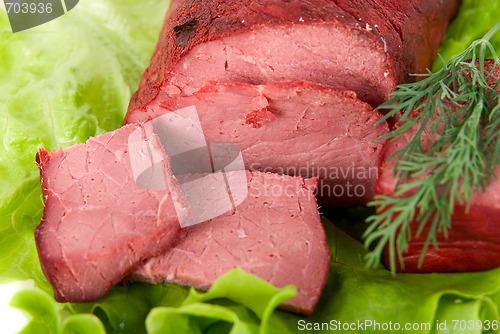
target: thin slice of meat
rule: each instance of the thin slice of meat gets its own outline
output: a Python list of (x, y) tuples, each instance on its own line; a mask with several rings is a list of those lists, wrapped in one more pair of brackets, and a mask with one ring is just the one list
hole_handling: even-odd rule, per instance
[(389, 131), (386, 122), (377, 125), (382, 116), (379, 112), (374, 111), (371, 106), (358, 100), (354, 92), (305, 82), (277, 82), (259, 86), (241, 83), (209, 82), (201, 89), (190, 96), (157, 100), (148, 107), (147, 117), (155, 119), (167, 113), (192, 106), (196, 108), (205, 137), (209, 143), (234, 143), (241, 149), (246, 169), (300, 176), (306, 178), (318, 176), (320, 180), (318, 194), (321, 205), (332, 207), (344, 207), (360, 204), (364, 204), (373, 198), (380, 160), (380, 151), (385, 141), (374, 140)]
[(167, 282), (190, 286), (205, 290), (209, 289), (216, 279), (228, 271), (238, 266), (247, 272), (255, 275), (278, 287), (282, 287), (291, 284), (295, 285), (298, 292), (296, 296), (283, 304), (282, 308), (307, 315), (311, 314), (326, 282), (329, 265), (330, 255), (323, 226), (320, 219), (314, 194), (317, 179), (304, 180), (298, 177), (282, 176), (269, 173), (247, 172), (248, 188), (248, 196), (234, 211), (197, 225), (185, 228), (171, 249), (160, 256), (151, 259), (129, 275), (130, 280), (156, 283)]
[(376, 106), (386, 100), (395, 85), (413, 80), (412, 73), (425, 73), (432, 63), (449, 21), (456, 11), (459, 0), (416, 0), (410, 1), (388, 0), (304, 0), (175, 0), (171, 6), (149, 67), (143, 75), (138, 92), (132, 97), (126, 122), (130, 119), (146, 119), (144, 113), (155, 100), (175, 95), (189, 95), (201, 88), (207, 81), (229, 81), (261, 84), (272, 81), (308, 81), (328, 85), (345, 87), (356, 92), (360, 99)]
[[(430, 245), (425, 254), (423, 264), (419, 267), (420, 256), (429, 228), (428, 224), (417, 236), (418, 222), (412, 222), (411, 227), (412, 238), (407, 249), (403, 254), (404, 267), (398, 265), (398, 272), (418, 273), (442, 272), (442, 273), (482, 271), (500, 267), (500, 227), (498, 223), (500, 216), (500, 180), (496, 179), (486, 188), (485, 192), (475, 192), (471, 198), (469, 212), (464, 205), (456, 204), (451, 220), (451, 226), (446, 235), (442, 232), (437, 232), (437, 249)], [(387, 161), (391, 155), (405, 146), (415, 134), (417, 129), (413, 127), (401, 137), (394, 141), (388, 141), (384, 148), (383, 156), (385, 161), (380, 168), (380, 177), (377, 182), (376, 193), (393, 197), (396, 181), (394, 174), (395, 159)], [(485, 66), (485, 73), (489, 74), (488, 83), (492, 88), (499, 82), (500, 68), (494, 66), (493, 61), (486, 61)], [(425, 151), (437, 138), (439, 134), (431, 135), (427, 130), (422, 135), (422, 146)], [(384, 263), (389, 266), (389, 252), (387, 248), (384, 257)], [(500, 167), (495, 167), (496, 175), (500, 175)], [(499, 86), (496, 92), (500, 92)]]
[[(182, 205), (184, 200), (170, 171), (169, 161), (157, 136), (152, 133), (152, 129), (139, 124), (126, 126), (118, 130), (89, 139), (86, 144), (80, 144), (50, 153), (42, 148), (37, 156), (37, 162), (40, 170), (44, 200), (44, 210), (41, 222), (34, 232), (39, 257), (44, 274), (53, 287), (56, 300), (60, 302), (83, 302), (94, 301), (105, 295), (112, 286), (121, 281), (126, 274), (144, 260), (165, 251), (179, 233), (179, 219), (185, 219), (187, 211)], [(160, 169), (155, 181), (163, 180), (163, 184), (156, 183), (157, 190), (142, 189), (135, 182), (140, 179), (134, 173), (148, 170), (140, 167), (153, 164)]]

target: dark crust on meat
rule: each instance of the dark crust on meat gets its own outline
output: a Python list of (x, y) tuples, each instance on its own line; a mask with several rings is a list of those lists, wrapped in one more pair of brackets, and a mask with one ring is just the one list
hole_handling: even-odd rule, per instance
[[(383, 45), (390, 57), (397, 83), (402, 83), (412, 80), (408, 73), (424, 73), (434, 59), (437, 48), (445, 32), (448, 22), (458, 7), (459, 0), (408, 1), (382, 0), (363, 1), (301, 0), (213, 0), (209, 1), (193, 0), (174, 0), (169, 11), (150, 65), (142, 77), (139, 89), (131, 99), (129, 110), (142, 109), (157, 96), (161, 87), (171, 76), (170, 70), (191, 50), (197, 45), (235, 34), (247, 32), (264, 25), (284, 25), (317, 24), (332, 22), (339, 22), (363, 34), (375, 43)], [(367, 24), (374, 28), (365, 30)]]

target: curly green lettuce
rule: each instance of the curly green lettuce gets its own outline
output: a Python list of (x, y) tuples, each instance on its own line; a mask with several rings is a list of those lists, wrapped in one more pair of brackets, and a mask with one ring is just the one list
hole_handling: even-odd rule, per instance
[(169, 1), (140, 1), (87, 0), (81, 2), (69, 13), (51, 22), (26, 31), (13, 34), (10, 29), (6, 13), (0, 9), (0, 246), (2, 253), (0, 260), (0, 283), (31, 278), (40, 283), (44, 282), (38, 261), (33, 235), (33, 231), (40, 221), (43, 208), (38, 170), (35, 161), (35, 154), (41, 146), (51, 150), (85, 141), (91, 136), (116, 129), (121, 125), (132, 93), (137, 89), (139, 80), (150, 60)]
[[(344, 323), (357, 325), (359, 321), (365, 325), (354, 330), (342, 331), (352, 333), (396, 333), (401, 331), (379, 331), (374, 323), (392, 323), (395, 330), (395, 322), (402, 326), (419, 324), (420, 329), (405, 333), (498, 333), (493, 324), (498, 324), (500, 300), (500, 269), (482, 273), (448, 274), (407, 274), (395, 276), (381, 266), (375, 270), (366, 269), (363, 259), (366, 251), (362, 244), (325, 219), (325, 226), (332, 258), (328, 280), (320, 300), (313, 315), (308, 318), (274, 309), (283, 301), (294, 296), (295, 288), (290, 286), (279, 289), (258, 278), (236, 269), (219, 278), (209, 292), (202, 292), (172, 284), (157, 284), (136, 283), (129, 286), (116, 286), (103, 298), (95, 303), (79, 304), (60, 304), (55, 302), (52, 296), (41, 290), (22, 291), (15, 295), (12, 305), (28, 312), (33, 320), (21, 334), (38, 334), (41, 327), (48, 333), (65, 333), (69, 322), (75, 331), (67, 333), (87, 333), (88, 328), (96, 328), (95, 334), (104, 328), (108, 334), (130, 333), (139, 334), (192, 334), (205, 333), (224, 334), (291, 334), (313, 329), (316, 323), (329, 325), (315, 332), (328, 333), (340, 328)], [(453, 330), (454, 320), (484, 324), (489, 323), (491, 330)], [(447, 331), (436, 329), (437, 322), (448, 324)], [(365, 320), (372, 321), (372, 327), (367, 327)]]

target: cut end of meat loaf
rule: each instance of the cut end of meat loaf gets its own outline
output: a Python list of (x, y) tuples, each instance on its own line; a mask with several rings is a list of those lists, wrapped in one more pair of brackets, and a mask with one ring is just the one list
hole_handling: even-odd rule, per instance
[(285, 1), (267, 0), (220, 0), (200, 1), (184, 0), (174, 2), (168, 14), (150, 66), (144, 74), (138, 91), (131, 100), (129, 112), (144, 111), (149, 103), (161, 92), (173, 95), (189, 95), (201, 88), (207, 81), (232, 81), (256, 84), (261, 84), (273, 81), (309, 81), (331, 86), (342, 86), (354, 91), (364, 101), (376, 106), (388, 99), (394, 85), (414, 80), (411, 73), (425, 73), (432, 63), (449, 21), (456, 11), (459, 1), (455, 0), (405, 1), (342, 1), (320, 0), (311, 3), (298, 0)]
[(209, 82), (197, 92), (185, 97), (171, 97), (167, 94), (162, 94), (149, 105), (146, 112), (129, 114), (126, 122), (135, 122), (150, 119), (159, 119), (162, 115), (189, 107), (195, 106), (207, 143), (229, 143), (237, 145), (241, 151), (246, 169), (250, 170), (300, 176), (304, 178), (318, 177), (320, 181), (317, 193), (321, 205), (332, 207), (344, 207), (366, 203), (373, 199), (380, 160), (380, 152), (385, 140), (375, 140), (388, 132), (387, 122), (377, 123), (383, 116), (369, 105), (358, 100), (355, 93), (348, 90), (304, 82), (275, 82), (257, 86), (243, 83), (225, 82)]
[[(50, 153), (42, 148), (37, 156), (37, 162), (40, 170), (44, 200), (44, 210), (41, 222), (35, 231), (35, 238), (40, 261), (44, 274), (53, 287), (56, 300), (60, 302), (84, 302), (97, 300), (103, 296), (131, 270), (144, 260), (165, 251), (176, 237), (180, 228), (179, 219), (183, 219), (187, 212), (183, 205), (183, 198), (170, 171), (169, 161), (158, 138), (146, 127), (136, 124), (91, 139), (84, 143)], [(130, 158), (135, 144), (149, 149), (143, 156), (145, 165), (152, 162), (148, 159), (161, 157), (157, 162), (162, 166), (165, 183), (164, 190), (146, 190), (137, 186)]]
[(171, 94), (176, 93), (184, 96), (194, 94), (206, 81), (228, 81), (255, 84), (262, 84), (273, 81), (308, 81), (333, 86), (341, 86), (356, 92), (360, 99), (374, 105), (379, 105), (388, 98), (393, 86), (402, 80), (395, 77), (395, 71), (384, 49), (384, 39), (379, 36), (372, 36), (363, 29), (351, 29), (338, 22), (305, 25), (277, 26), (259, 26), (248, 32), (228, 36), (218, 40), (197, 45), (173, 67), (170, 79), (161, 86), (161, 91)]

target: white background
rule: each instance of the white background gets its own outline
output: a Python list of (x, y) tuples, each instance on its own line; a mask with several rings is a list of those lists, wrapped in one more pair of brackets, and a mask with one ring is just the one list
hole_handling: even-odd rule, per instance
[(9, 304), (11, 298), (14, 293), (20, 290), (33, 286), (33, 281), (24, 281), (22, 282), (15, 282), (10, 284), (0, 285), (0, 329), (2, 334), (13, 334), (17, 333), (24, 328), (27, 323), (27, 316), (23, 313), (17, 309), (10, 307)]

